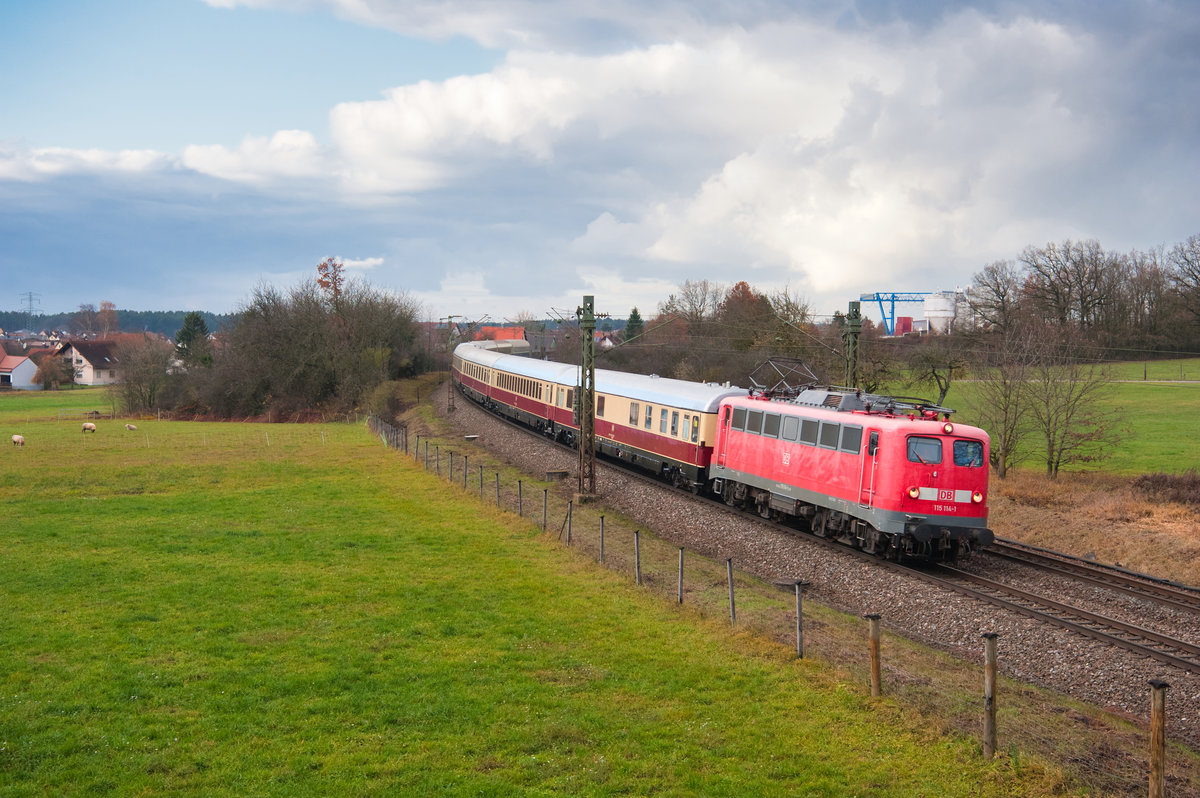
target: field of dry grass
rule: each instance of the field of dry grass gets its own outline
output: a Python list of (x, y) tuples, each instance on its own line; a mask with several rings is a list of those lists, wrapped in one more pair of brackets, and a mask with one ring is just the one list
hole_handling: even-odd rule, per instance
[(1092, 473), (1065, 473), (1050, 481), (1040, 471), (1029, 469), (1011, 473), (1006, 480), (991, 480), (990, 523), (997, 536), (1012, 539), (1120, 565), (1124, 567), (1194, 585), (1200, 585), (1200, 504), (1174, 501), (1140, 487), (1132, 477)]

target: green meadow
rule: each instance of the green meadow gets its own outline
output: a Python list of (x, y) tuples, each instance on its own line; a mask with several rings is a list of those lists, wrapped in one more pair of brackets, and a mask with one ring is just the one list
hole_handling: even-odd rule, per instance
[[(1146, 473), (1177, 473), (1200, 468), (1200, 365), (1200, 359), (1116, 363), (1109, 368), (1112, 382), (1100, 400), (1103, 407), (1118, 411), (1118, 425), (1122, 431), (1118, 444), (1106, 450), (1101, 460), (1066, 466), (1063, 471), (1102, 471), (1131, 476)], [(973, 423), (971, 408), (974, 387), (970, 378), (954, 381), (945, 401), (946, 405), (957, 410), (955, 418), (967, 423)], [(1044, 470), (1044, 454), (1038, 434), (1032, 433), (1026, 437), (1024, 448), (1029, 454), (1021, 467), (1036, 470)]]
[[(99, 433), (82, 435), (77, 422), (57, 420), (57, 408), (108, 402), (103, 392), (0, 395), (4, 456), (0, 462), (0, 795), (607, 795), (1004, 796), (1061, 794), (1060, 778), (1004, 758), (985, 763), (974, 740), (940, 733), (892, 699), (874, 699), (827, 664), (640, 590), (522, 520), (480, 502), (379, 443), (362, 425), (261, 425), (145, 421), (130, 433), (120, 420), (98, 422)], [(14, 448), (7, 436), (20, 432), (28, 445)]]

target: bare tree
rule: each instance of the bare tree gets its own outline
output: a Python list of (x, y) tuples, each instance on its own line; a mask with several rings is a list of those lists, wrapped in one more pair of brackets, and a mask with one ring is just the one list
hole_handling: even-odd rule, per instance
[(672, 294), (659, 305), (659, 315), (677, 315), (689, 322), (696, 322), (710, 320), (715, 317), (718, 308), (726, 293), (724, 288), (721, 284), (704, 280), (695, 281), (687, 280), (678, 287), (678, 292)]
[(1055, 478), (1064, 464), (1101, 460), (1104, 453), (1128, 434), (1128, 430), (1120, 425), (1116, 411), (1107, 409), (1104, 404), (1112, 384), (1107, 369), (1101, 364), (1081, 359), (1074, 355), (1069, 345), (1056, 340), (1045, 340), (1040, 344), (1029, 372), (1028, 387), (1028, 410), (1033, 429), (1042, 435), (1044, 441), (1046, 473), (1049, 478)]
[(121, 406), (126, 412), (136, 413), (157, 408), (170, 380), (168, 373), (174, 353), (174, 346), (165, 339), (145, 335), (140, 339), (123, 341), (115, 347), (118, 381), (110, 387)]
[(1192, 235), (1184, 242), (1175, 245), (1167, 254), (1167, 262), (1171, 271), (1171, 277), (1186, 309), (1198, 319), (1200, 319), (1200, 235)]
[(1019, 464), (1028, 454), (1022, 443), (1028, 432), (1028, 379), (1035, 353), (1036, 335), (1029, 326), (1012, 326), (981, 336), (977, 359), (972, 368), (974, 380), (971, 408), (980, 426), (987, 430), (991, 438), (990, 458), (999, 478), (1005, 479), (1009, 469)]
[(110, 335), (119, 331), (119, 325), (117, 313), (117, 309), (114, 303), (110, 301), (102, 301), (96, 319), (97, 328), (100, 335), (106, 338)]
[(935, 334), (924, 339), (910, 349), (906, 359), (910, 385), (935, 387), (938, 391), (937, 405), (942, 405), (950, 389), (956, 368), (961, 375), (967, 366), (967, 362), (958, 345), (961, 335)]

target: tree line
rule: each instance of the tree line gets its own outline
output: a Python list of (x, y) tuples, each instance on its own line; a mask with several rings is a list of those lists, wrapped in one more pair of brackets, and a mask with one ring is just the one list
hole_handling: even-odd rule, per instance
[(342, 263), (329, 259), (318, 265), (318, 275), (285, 291), (265, 284), (257, 287), (231, 324), (213, 337), (202, 314), (187, 314), (173, 341), (150, 337), (122, 343), (118, 349), (120, 380), (116, 390), (126, 412), (161, 408), (192, 416), (253, 417), (270, 414), (277, 418), (298, 417), (314, 412), (338, 414), (379, 402), (386, 406), (394, 394), (388, 383), (426, 371), (431, 365), (427, 351), (419, 344), (419, 304), (405, 295), (376, 289), (363, 281), (346, 279)]

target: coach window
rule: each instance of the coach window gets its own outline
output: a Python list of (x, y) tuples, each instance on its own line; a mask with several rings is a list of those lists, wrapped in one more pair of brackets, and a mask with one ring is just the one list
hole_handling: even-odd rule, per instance
[(700, 425), (700, 416), (693, 417), (693, 423), (691, 428), (690, 439), (693, 442), (697, 442)]
[(652, 425), (653, 411), (653, 407), (649, 403), (646, 407), (644, 426), (647, 430), (651, 429)]
[(605, 408), (605, 395), (598, 395), (596, 398), (596, 413), (598, 417), (603, 417)]
[(671, 415), (670, 435), (673, 437), (678, 437), (679, 419), (679, 415), (678, 411), (674, 411)]
[(686, 413), (683, 417), (682, 433), (682, 437), (685, 441), (690, 437), (691, 431), (692, 417)]
[(637, 426), (640, 419), (640, 404), (636, 402), (631, 402), (630, 407), (629, 422), (631, 426)]
[(956, 466), (983, 467), (983, 445), (980, 441), (956, 440), (953, 444), (953, 458)]
[(744, 408), (733, 408), (732, 422), (731, 425), (733, 429), (741, 431), (745, 429), (745, 424), (747, 412)]
[(780, 418), (779, 414), (770, 413), (764, 414), (762, 433), (765, 437), (777, 438), (779, 434)]
[(840, 425), (835, 423), (827, 422), (820, 422), (820, 431), (819, 444), (821, 448), (837, 449), (840, 434)]
[(863, 429), (860, 427), (847, 425), (842, 428), (841, 442), (840, 447), (841, 451), (856, 454), (860, 453)]
[(660, 412), (660, 433), (666, 434), (668, 427), (668, 410), (664, 407)]
[(748, 411), (746, 426), (746, 433), (761, 434), (763, 412), (755, 410)]
[(799, 419), (794, 416), (785, 416), (782, 421), (782, 439), (789, 441), (796, 441), (798, 436), (799, 426)]
[(561, 387), (557, 389), (557, 405), (561, 407), (565, 406), (564, 401), (564, 391)]
[(801, 443), (816, 446), (818, 437), (818, 422), (811, 419), (804, 419), (801, 426), (800, 439)]
[(566, 406), (569, 407), (574, 408), (574, 389), (567, 389), (566, 398)]
[(916, 436), (908, 437), (907, 446), (908, 461), (926, 464), (940, 464), (942, 460), (942, 447), (940, 439)]

